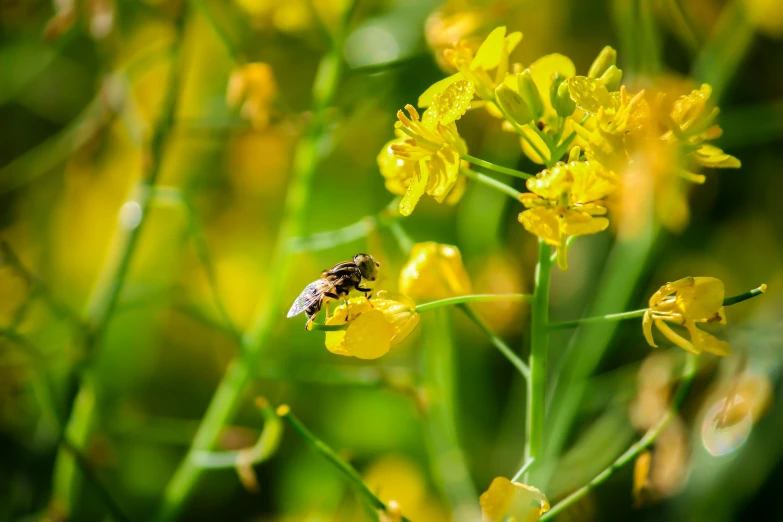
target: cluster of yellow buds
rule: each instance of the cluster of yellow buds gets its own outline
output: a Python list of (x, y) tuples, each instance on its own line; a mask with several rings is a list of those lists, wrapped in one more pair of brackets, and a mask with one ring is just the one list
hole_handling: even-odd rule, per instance
[(618, 208), (623, 217), (635, 206), (632, 195), (624, 204), (619, 196), (636, 191), (623, 190), (631, 171), (642, 169), (644, 151), (671, 149), (660, 169), (646, 169), (645, 176), (662, 178), (649, 183), (661, 223), (676, 229), (688, 218), (683, 181), (704, 182), (704, 176), (692, 170), (702, 168), (739, 168), (739, 160), (707, 142), (722, 133), (714, 121), (719, 111), (710, 104), (711, 89), (707, 84), (689, 92), (630, 91), (622, 82), (623, 74), (616, 64), (617, 54), (611, 47), (604, 47), (584, 76), (578, 75), (570, 58), (556, 53), (543, 56), (526, 67), (510, 61), (510, 56), (522, 39), (522, 34), (499, 27), (493, 30), (475, 52), (467, 42), (458, 42), (441, 54), (445, 63), (457, 72), (429, 87), (418, 99), (419, 108), (427, 108), (422, 117), (411, 105), (398, 113), (397, 138), (386, 145), (377, 159), (389, 191), (403, 196), (399, 212), (408, 216), (424, 193), (440, 201), (454, 202), (461, 196), (464, 178), (459, 174), (468, 151), (457, 130), (456, 123), (468, 110), (482, 108), (502, 120), (503, 129), (519, 134), (522, 152), (533, 162), (546, 167), (526, 187), (532, 192), (520, 198), (528, 209), (520, 214), (520, 221), (527, 230), (558, 249), (559, 268), (566, 269), (565, 240), (570, 236), (596, 233), (608, 227), (607, 208)]

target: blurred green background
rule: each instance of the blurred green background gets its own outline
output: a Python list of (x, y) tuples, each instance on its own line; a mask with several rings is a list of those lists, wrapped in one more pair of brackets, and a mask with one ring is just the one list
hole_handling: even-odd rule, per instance
[[(630, 294), (629, 309), (639, 308), (660, 285), (687, 275), (719, 277), (731, 296), (767, 282), (769, 294), (730, 309), (726, 335), (737, 355), (721, 360), (707, 355), (676, 430), (657, 453), (661, 468), (649, 498), (634, 503), (631, 468), (624, 469), (559, 520), (783, 520), (783, 391), (781, 387), (783, 288), (783, 8), (777, 0), (489, 1), (358, 0), (340, 55), (345, 68), (324, 124), (304, 233), (310, 235), (349, 226), (369, 232), (339, 245), (320, 236), (299, 242), (280, 296), (268, 292), (276, 274), (270, 265), (295, 150), (312, 119), (312, 83), (348, 2), (319, 0), (62, 0), (0, 0), (0, 383), (0, 520), (61, 520), (60, 507), (52, 501), (54, 466), (61, 430), (87, 367), (97, 381), (96, 424), (81, 452), (91, 476), (85, 481), (71, 520), (106, 520), (108, 493), (132, 520), (150, 520), (230, 360), (238, 354), (236, 333), (250, 329), (258, 308), (275, 301), (284, 309), (322, 269), (364, 250), (383, 263), (376, 288), (394, 290), (405, 257), (389, 228), (365, 216), (382, 216), (392, 197), (385, 189), (374, 158), (392, 136), (395, 113), (445, 74), (438, 66), (437, 51), (461, 36), (481, 38), (498, 24), (525, 34), (512, 60), (526, 64), (551, 51), (567, 54), (584, 73), (603, 45), (615, 46), (626, 81), (642, 87), (658, 74), (690, 76), (712, 83), (721, 107), (719, 146), (743, 161), (742, 170), (709, 172), (707, 184), (692, 189), (690, 225), (682, 232), (659, 232), (641, 261), (633, 261), (633, 241), (625, 253), (639, 268), (622, 287)], [(286, 403), (316, 435), (349, 458), (383, 500), (397, 499), (413, 521), (476, 520), (475, 511), (455, 509), (484, 491), (493, 477), (516, 472), (524, 444), (524, 389), (521, 380), (479, 329), (458, 313), (425, 318), (412, 337), (380, 360), (363, 361), (332, 355), (323, 346), (323, 333), (304, 331), (302, 319), (277, 318), (236, 417), (220, 436), (220, 450), (254, 445), (264, 422), (252, 399), (262, 396), (274, 405)], [(258, 488), (249, 492), (233, 468), (204, 471), (182, 515), (182, 520), (345, 521), (371, 520), (344, 478), (288, 429), (276, 454), (254, 467)], [(637, 321), (621, 324), (604, 356), (598, 357), (548, 496), (552, 502), (597, 474), (637, 437), (634, 408), (645, 385), (636, 375), (642, 364), (672, 364), (673, 351), (652, 362)], [(520, 227), (508, 197), (473, 184), (454, 207), (425, 200), (401, 225), (414, 240), (454, 244), (460, 248), (477, 294), (530, 291), (537, 241)], [(622, 257), (607, 265), (613, 232), (576, 240), (568, 272), (553, 275), (552, 316), (557, 320), (578, 317), (601, 289), (603, 271), (626, 263)], [(117, 301), (94, 351), (79, 323), (104, 267), (142, 219), (143, 224)], [(266, 124), (253, 125), (225, 100), (230, 73), (242, 62), (269, 63), (277, 85)], [(744, 386), (759, 404), (751, 426), (732, 432), (727, 454), (716, 457), (701, 424), (721, 391)], [(459, 127), (473, 155), (530, 172), (536, 168), (522, 156), (517, 142), (482, 111), (465, 115)], [(456, 431), (469, 477), (443, 463), (444, 449), (422, 405), (432, 374), (444, 375), (452, 391)], [(166, 129), (157, 185), (168, 187), (175, 198), (155, 198), (145, 210), (136, 203), (140, 178), (154, 159), (148, 147), (165, 101), (172, 56), (181, 73), (174, 119)], [(500, 303), (476, 307), (493, 329), (526, 354), (527, 307)], [(570, 343), (568, 332), (555, 335), (550, 345), (553, 382)], [(454, 360), (427, 360), (428, 350), (451, 339)], [(214, 286), (202, 261), (208, 251)], [(575, 348), (590, 353), (590, 343)]]

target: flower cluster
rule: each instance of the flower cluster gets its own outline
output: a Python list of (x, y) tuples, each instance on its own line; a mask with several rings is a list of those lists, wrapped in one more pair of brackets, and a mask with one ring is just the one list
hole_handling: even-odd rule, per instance
[[(622, 83), (623, 74), (616, 64), (616, 52), (610, 47), (603, 48), (585, 75), (577, 75), (573, 62), (562, 54), (549, 54), (524, 67), (511, 61), (510, 57), (523, 35), (498, 26), (477, 49), (463, 40), (442, 51), (443, 64), (457, 72), (431, 86), (418, 98), (418, 106), (426, 109), (422, 117), (410, 104), (398, 112), (397, 137), (386, 145), (377, 160), (388, 190), (401, 196), (400, 213), (409, 216), (424, 193), (440, 201), (455, 202), (461, 195), (467, 148), (455, 124), (468, 110), (483, 108), (502, 121), (503, 129), (518, 133), (522, 151), (532, 162), (546, 167), (526, 185), (530, 193), (520, 198), (527, 209), (520, 214), (520, 221), (529, 232), (557, 248), (560, 269), (567, 267), (565, 242), (568, 237), (599, 232), (608, 228), (607, 209), (616, 210), (625, 222), (648, 207), (640, 203), (642, 197), (651, 199), (659, 221), (673, 230), (683, 226), (688, 216), (685, 182), (703, 183), (705, 177), (697, 171), (702, 168), (739, 168), (739, 160), (707, 142), (720, 136), (721, 130), (714, 122), (719, 110), (710, 104), (711, 88), (706, 84), (695, 90), (654, 88), (633, 92)], [(641, 188), (635, 178), (641, 171), (646, 180)]]

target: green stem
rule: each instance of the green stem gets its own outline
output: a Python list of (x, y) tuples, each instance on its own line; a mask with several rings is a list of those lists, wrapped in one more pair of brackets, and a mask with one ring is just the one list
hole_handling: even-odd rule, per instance
[[(554, 330), (571, 328), (586, 324), (626, 320), (641, 317), (650, 309), (648, 308), (637, 310), (600, 316), (590, 317), (569, 321), (550, 323), (549, 329)], [(763, 284), (758, 287), (742, 294), (734, 296), (726, 297), (723, 302), (723, 306), (730, 306), (765, 293), (767, 286)]]
[(692, 76), (699, 81), (707, 83), (712, 87), (713, 97), (713, 102), (717, 104), (733, 77), (753, 41), (755, 27), (748, 17), (742, 0), (734, 0), (726, 4), (723, 8), (713, 33), (706, 43), (692, 68)]
[(698, 364), (698, 357), (692, 354), (687, 354), (687, 358), (684, 366), (680, 385), (671, 407), (653, 427), (649, 429), (641, 439), (633, 445), (610, 465), (584, 486), (553, 506), (551, 510), (543, 515), (540, 520), (544, 521), (554, 517), (583, 498), (596, 487), (604, 482), (616, 471), (633, 460), (644, 451), (651, 447), (665, 427), (678, 413), (681, 408), (696, 372)]
[(648, 309), (641, 309), (639, 310), (593, 317), (583, 318), (570, 321), (554, 322), (549, 325), (549, 330), (555, 330), (573, 328), (583, 324), (617, 321), (642, 317)]
[[(142, 217), (138, 224), (130, 229), (118, 227), (110, 257), (102, 268), (95, 287), (86, 305), (85, 318), (90, 331), (85, 340), (85, 353), (88, 358), (93, 358), (118, 302), (140, 236), (147, 222), (151, 204), (150, 197), (151, 191), (161, 171), (165, 146), (176, 112), (183, 66), (179, 55), (185, 30), (186, 12), (184, 7), (176, 20), (176, 35), (172, 49), (172, 59), (160, 115), (151, 137), (146, 165), (138, 185), (134, 191), (135, 202), (140, 208)], [(99, 386), (98, 377), (91, 364), (85, 368), (81, 384), (74, 400), (74, 405), (65, 429), (65, 437), (79, 450), (85, 447), (93, 426), (97, 420), (98, 410), (95, 403)], [(54, 476), (53, 500), (63, 511), (65, 518), (74, 518), (73, 511), (79, 497), (82, 484), (73, 453), (61, 447), (57, 455)]]
[[(549, 306), (549, 288), (552, 263), (550, 259), (551, 253), (551, 247), (539, 239), (539, 255), (535, 273), (534, 291), (532, 300), (531, 321), (531, 348), (529, 364), (530, 374), (527, 384), (526, 440), (524, 461), (528, 462), (542, 457), (544, 436), (544, 423), (547, 368)], [(529, 469), (526, 473), (526, 479), (529, 479)]]
[(426, 312), (440, 307), (456, 305), (464, 303), (510, 300), (515, 301), (531, 302), (534, 298), (529, 294), (474, 294), (443, 299), (421, 304), (416, 306), (416, 312)]
[[(493, 100), (492, 102), (505, 119), (514, 129), (530, 146), (547, 166), (549, 168), (553, 163), (551, 156), (545, 155), (517, 123), (505, 112), (497, 101)], [(538, 131), (537, 127), (531, 126), (534, 131)], [(542, 138), (545, 143), (549, 140)]]
[[(365, 483), (356, 469), (337, 455), (338, 454), (322, 441), (314, 436), (291, 411), (287, 405), (281, 405), (277, 410), (277, 414), (293, 428), (295, 432), (317, 452), (327, 460), (346, 476), (350, 482), (370, 503), (375, 508), (388, 513), (388, 508), (384, 502), (379, 499)], [(410, 520), (403, 516), (402, 520), (406, 522), (410, 522)]]
[(473, 164), (501, 173), (524, 179), (531, 179), (535, 177), (534, 175), (517, 170), (501, 166), (466, 154), (461, 158)]
[(522, 376), (526, 379), (529, 378), (530, 370), (526, 363), (501, 339), (489, 328), (483, 320), (464, 303), (461, 303), (456, 306), (464, 313), (482, 330), (486, 333), (492, 343), (509, 361), (513, 365), (517, 368)]
[(306, 212), (310, 198), (313, 178), (320, 159), (321, 140), (327, 130), (327, 112), (334, 99), (343, 68), (341, 54), (349, 20), (355, 6), (355, 1), (346, 10), (331, 49), (321, 60), (313, 87), (313, 117), (307, 130), (295, 150), (291, 178), (284, 205), (283, 215), (269, 269), (272, 283), (265, 296), (259, 303), (258, 311), (250, 329), (242, 337), (240, 355), (230, 363), (212, 398), (187, 454), (165, 489), (155, 520), (166, 521), (178, 518), (203, 469), (197, 465), (196, 456), (213, 448), (223, 428), (238, 408), (243, 392), (261, 355), (271, 336), (278, 320), (283, 314), (283, 304), (280, 298), (289, 275), (293, 270), (292, 253), (289, 247), (291, 238), (302, 236), (306, 227)]
[(459, 170), (467, 177), (475, 181), (483, 184), (501, 192), (509, 196), (519, 202), (523, 192), (518, 191), (512, 187), (490, 177), (463, 167)]

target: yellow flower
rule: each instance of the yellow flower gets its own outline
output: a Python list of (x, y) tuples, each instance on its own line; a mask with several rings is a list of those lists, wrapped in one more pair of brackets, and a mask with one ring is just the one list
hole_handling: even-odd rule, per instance
[(546, 169), (527, 181), (526, 186), (532, 192), (523, 194), (520, 199), (528, 209), (519, 214), (519, 220), (527, 230), (557, 248), (558, 266), (563, 270), (567, 269), (566, 239), (570, 236), (593, 234), (605, 230), (609, 223), (607, 218), (603, 217), (606, 213), (604, 198), (614, 191), (616, 184), (613, 175), (602, 171), (586, 161), (573, 161), (566, 164), (560, 163), (551, 169)]
[(464, 141), (460, 138), (455, 123), (467, 110), (473, 95), (473, 84), (463, 80), (452, 84), (434, 97), (432, 105), (421, 118), (415, 108), (410, 105), (406, 105), (407, 116), (400, 110), (397, 115), (399, 120), (394, 126), (401, 137), (386, 144), (377, 159), (382, 174), (386, 180), (386, 186), (393, 193), (403, 195), (399, 209), (401, 214), (407, 216), (411, 214), (421, 196), (426, 193), (440, 202), (444, 201), (458, 185), (461, 157), (467, 153)]
[(536, 488), (520, 483), (511, 481), (503, 477), (496, 477), (492, 482), (488, 490), (480, 496), (483, 522), (536, 522), (543, 513), (549, 510), (550, 506), (546, 496)]
[[(650, 310), (644, 313), (643, 327), (645, 338), (650, 346), (656, 347), (652, 332), (653, 323), (663, 335), (676, 345), (695, 354), (700, 354), (705, 351), (720, 356), (731, 355), (731, 348), (727, 343), (696, 327), (696, 323), (708, 323), (719, 322), (725, 325), (726, 319), (723, 305), (724, 295), (724, 286), (722, 281), (711, 277), (687, 277), (663, 286), (649, 299)], [(671, 322), (686, 327), (690, 336), (690, 342), (672, 329), (666, 322)]]
[(243, 117), (249, 120), (255, 129), (263, 129), (268, 125), (270, 113), (269, 108), (277, 92), (277, 88), (272, 69), (268, 64), (258, 62), (247, 64), (236, 69), (231, 73), (228, 84), (226, 98), (228, 106), (232, 108), (240, 108), (240, 112)]
[(336, 354), (356, 357), (362, 359), (376, 359), (386, 354), (389, 350), (407, 337), (417, 326), (419, 317), (415, 310), (415, 303), (409, 298), (401, 294), (392, 295), (380, 290), (377, 298), (369, 299), (359, 297), (348, 299), (348, 309), (345, 304), (340, 305), (326, 322), (327, 325), (341, 325), (348, 324), (348, 328), (344, 330), (327, 332), (325, 344), (328, 350)]
[[(419, 107), (427, 107), (432, 104), (436, 95), (443, 92), (452, 84), (461, 81), (468, 81), (473, 85), (478, 96), (489, 101), (494, 100), (494, 90), (504, 79), (508, 71), (510, 53), (516, 48), (522, 38), (522, 33), (516, 32), (506, 35), (506, 27), (498, 27), (489, 34), (474, 55), (469, 45), (462, 42), (457, 43), (453, 49), (444, 52), (444, 59), (450, 64), (457, 68), (459, 72), (434, 84), (419, 97), (418, 103)], [(494, 75), (489, 73), (494, 70)]]
[(470, 280), (463, 264), (460, 252), (456, 247), (432, 242), (414, 244), (408, 261), (401, 271), (399, 285), (400, 291), (407, 295), (416, 298), (442, 299), (455, 296), (469, 294), (471, 290)]

